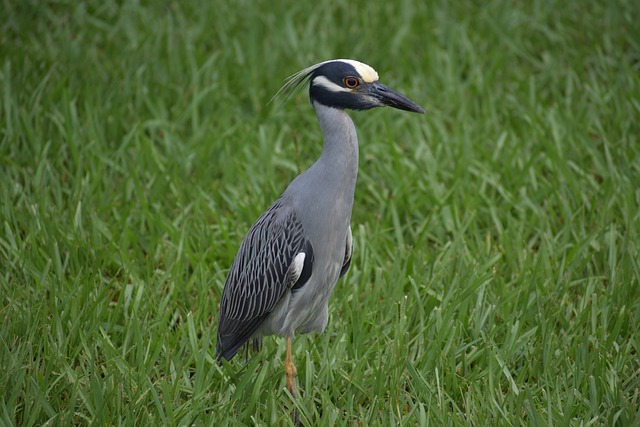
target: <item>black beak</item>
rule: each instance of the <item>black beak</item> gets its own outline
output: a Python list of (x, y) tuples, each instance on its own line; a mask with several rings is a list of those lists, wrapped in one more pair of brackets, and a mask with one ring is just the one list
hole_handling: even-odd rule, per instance
[(424, 109), (420, 106), (402, 94), (380, 83), (376, 82), (369, 87), (369, 95), (379, 100), (382, 105), (389, 106), (398, 109), (423, 114), (425, 113)]

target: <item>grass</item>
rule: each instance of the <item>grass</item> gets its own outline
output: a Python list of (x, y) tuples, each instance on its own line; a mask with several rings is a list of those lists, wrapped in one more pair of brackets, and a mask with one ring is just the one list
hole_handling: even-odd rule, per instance
[(246, 230), (294, 176), (311, 164), (321, 151), (320, 133), (304, 93), (282, 105), (267, 103), (288, 75), (315, 62), (336, 57), (356, 58), (375, 66), (383, 81), (426, 107), (426, 117), (387, 109), (353, 114), (361, 142), (360, 173), (352, 222), (355, 246), (354, 263), (331, 297), (329, 326), (323, 335), (299, 337), (294, 345), (302, 395), (298, 403), (303, 425), (640, 425), (640, 43), (640, 10), (634, 1), (502, 2), (292, 2), (97, 2), (2, 0), (0, 42), (0, 425), (280, 425), (290, 423), (283, 371), (284, 342), (270, 338), (260, 354), (219, 366), (214, 359), (217, 307), (227, 270)]

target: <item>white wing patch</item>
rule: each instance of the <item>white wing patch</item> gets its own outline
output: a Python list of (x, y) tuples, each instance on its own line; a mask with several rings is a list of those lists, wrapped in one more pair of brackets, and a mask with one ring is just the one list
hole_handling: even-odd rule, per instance
[(291, 264), (289, 268), (289, 273), (290, 279), (289, 286), (293, 286), (299, 279), (303, 270), (304, 265), (304, 261), (307, 255), (303, 252), (301, 252), (296, 255)]
[(351, 226), (349, 226), (346, 242), (346, 258), (351, 258), (351, 256), (353, 248), (353, 244), (352, 231)]

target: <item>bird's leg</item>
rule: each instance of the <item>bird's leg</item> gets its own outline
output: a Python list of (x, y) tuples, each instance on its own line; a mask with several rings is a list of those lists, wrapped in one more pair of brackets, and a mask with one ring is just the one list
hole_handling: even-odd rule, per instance
[(291, 351), (292, 343), (291, 338), (287, 336), (286, 341), (286, 352), (285, 367), (285, 371), (287, 382), (287, 386), (293, 398), (297, 398), (297, 395), (295, 385), (295, 378), (297, 375), (297, 369), (293, 362), (292, 357), (292, 349)]
[[(292, 357), (292, 351), (291, 349), (292, 341), (290, 337), (286, 337), (286, 350), (285, 369), (285, 373), (287, 382), (287, 386), (290, 393), (293, 399), (297, 399), (297, 394), (295, 384), (295, 379), (297, 375), (297, 369), (293, 362)], [(299, 426), (299, 420), (297, 410), (294, 408), (292, 412), (292, 416), (294, 423), (294, 425)]]

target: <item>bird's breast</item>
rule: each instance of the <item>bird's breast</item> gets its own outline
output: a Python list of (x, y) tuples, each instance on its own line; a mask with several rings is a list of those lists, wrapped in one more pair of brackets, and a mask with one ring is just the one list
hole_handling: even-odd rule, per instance
[(344, 261), (346, 242), (350, 219), (352, 202), (338, 206), (324, 205), (324, 210), (317, 210), (319, 216), (313, 224), (309, 224), (308, 228), (314, 230), (308, 234), (314, 249), (314, 259), (311, 276), (309, 282), (297, 292), (293, 294), (290, 304), (292, 313), (303, 312), (307, 315), (297, 316), (295, 328), (305, 331), (322, 331), (326, 325), (326, 311), (329, 298), (335, 287)]

